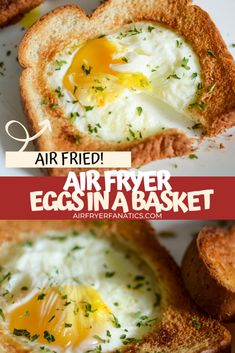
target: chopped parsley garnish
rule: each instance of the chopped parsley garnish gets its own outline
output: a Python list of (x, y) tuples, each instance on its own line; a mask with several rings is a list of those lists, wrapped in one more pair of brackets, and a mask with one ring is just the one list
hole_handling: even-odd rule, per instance
[(231, 45), (234, 49), (235, 47), (235, 43), (232, 43)]
[(65, 328), (71, 328), (72, 326), (72, 324), (70, 323), (65, 323)]
[(198, 83), (197, 89), (200, 90), (203, 88), (203, 85), (201, 81), (200, 83)]
[(90, 134), (94, 133), (98, 133), (98, 129), (102, 127), (101, 126), (99, 123), (97, 124), (94, 126), (93, 126), (90, 124), (87, 125), (88, 131)]
[(216, 57), (214, 53), (210, 50), (208, 49), (207, 51), (208, 55), (215, 59), (216, 59)]
[(84, 106), (85, 111), (88, 112), (93, 110), (94, 108), (94, 106)]
[(180, 48), (181, 47), (183, 43), (178, 40), (176, 40), (176, 44), (177, 48)]
[(185, 58), (185, 56), (182, 61), (181, 66), (182, 67), (186, 70), (190, 70), (190, 67), (188, 66), (189, 58)]
[(131, 343), (136, 342), (136, 339), (134, 338), (126, 338), (122, 340), (122, 343), (125, 345), (127, 345)]
[(75, 94), (78, 88), (76, 85), (74, 87), (73, 94)]
[(42, 105), (47, 105), (48, 104), (48, 100), (46, 99), (42, 99), (40, 103)]
[(199, 320), (195, 315), (193, 318), (192, 316), (192, 327), (196, 329), (197, 330), (199, 330), (200, 329), (202, 325)]
[(174, 73), (174, 74), (169, 75), (167, 78), (167, 79), (171, 79), (171, 78), (180, 80), (181, 79), (178, 75)]
[(106, 333), (107, 337), (111, 337), (111, 334), (109, 330), (107, 330)]
[(136, 275), (138, 276), (135, 276), (134, 280), (137, 281), (141, 281), (145, 280), (145, 277), (141, 275)]
[(86, 303), (85, 306), (85, 317), (89, 317), (90, 313), (96, 312), (98, 310), (96, 309), (92, 309), (92, 305), (90, 303)]
[(47, 331), (44, 331), (44, 338), (50, 343), (55, 342), (55, 337)]
[(200, 102), (193, 103), (189, 106), (194, 107), (195, 107), (199, 109), (200, 110), (205, 110), (207, 108), (207, 104), (203, 102), (199, 101)]
[(139, 323), (138, 321), (136, 325), (138, 327), (143, 327), (152, 326), (152, 323), (156, 321), (156, 318), (151, 319), (147, 316), (141, 316), (140, 319)]
[(6, 53), (7, 56), (10, 56), (11, 55), (11, 51), (9, 49)]
[(115, 272), (106, 272), (105, 275), (106, 278), (110, 278), (114, 276), (115, 274)]
[(198, 75), (196, 72), (191, 75), (191, 79), (195, 79)]
[(37, 300), (43, 300), (45, 298), (46, 294), (44, 293), (42, 293), (38, 295)]
[(62, 90), (60, 86), (54, 91), (57, 93), (58, 98), (61, 98), (65, 96), (62, 94)]
[(79, 144), (81, 143), (82, 139), (82, 137), (81, 136), (77, 136), (76, 139), (76, 144), (80, 145)]
[(172, 238), (176, 236), (176, 233), (172, 231), (163, 231), (159, 233), (158, 232), (159, 237), (166, 238)]
[(92, 89), (96, 90), (94, 91), (97, 92), (102, 92), (108, 87), (96, 86), (92, 86)]
[(194, 154), (190, 154), (188, 158), (192, 160), (197, 159), (198, 159), (198, 156)]
[(68, 63), (66, 62), (68, 61), (59, 60), (61, 61), (57, 60), (56, 61), (56, 65), (57, 65), (55, 70), (57, 71), (61, 70), (62, 66)]
[(161, 295), (159, 293), (155, 293), (155, 296), (156, 300), (154, 304), (154, 307), (158, 307), (161, 303)]
[(25, 337), (29, 339), (30, 339), (30, 335), (31, 336), (29, 332), (25, 329), (18, 329), (14, 328), (13, 333), (13, 335), (20, 337)]
[(192, 128), (193, 130), (198, 129), (202, 127), (201, 123), (197, 123), (193, 125)]
[(87, 64), (84, 63), (81, 68), (82, 68), (83, 72), (87, 75), (90, 75), (92, 68), (92, 67), (87, 65)]
[(35, 335), (32, 336), (30, 340), (32, 342), (33, 342), (38, 339), (40, 335), (35, 334)]
[(5, 281), (7, 281), (5, 280), (9, 281), (11, 277), (11, 272), (8, 272), (7, 274), (3, 276), (0, 280), (0, 284), (1, 284)]
[(136, 108), (137, 114), (140, 116), (143, 112), (143, 108), (140, 106)]
[(48, 323), (49, 323), (54, 320), (55, 316), (54, 314), (49, 320)]
[(51, 109), (55, 109), (59, 107), (60, 106), (56, 103), (51, 103), (50, 106)]
[(76, 118), (80, 116), (78, 112), (73, 112), (70, 114), (70, 118), (69, 119), (71, 123), (74, 123), (76, 119)]
[(126, 57), (122, 57), (121, 60), (126, 63), (128, 63), (128, 59)]
[(148, 32), (152, 33), (151, 32), (155, 29), (153, 26), (148, 26)]
[(118, 320), (116, 316), (114, 314), (113, 317), (113, 322), (115, 327), (117, 328), (121, 328), (121, 325)]
[(74, 252), (75, 251), (84, 249), (85, 248), (78, 245), (75, 246), (69, 251)]
[(0, 307), (0, 317), (1, 317), (4, 322), (5, 320), (5, 316), (3, 311)]

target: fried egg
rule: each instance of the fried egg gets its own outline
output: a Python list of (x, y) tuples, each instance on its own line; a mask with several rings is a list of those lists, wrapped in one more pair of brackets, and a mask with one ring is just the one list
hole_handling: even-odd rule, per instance
[(134, 254), (105, 238), (99, 238), (92, 232), (49, 233), (12, 245), (6, 244), (1, 248), (0, 270), (0, 316), (1, 326), (16, 339), (33, 352), (63, 352), (67, 353), (100, 352), (110, 352), (137, 341), (143, 337), (161, 317), (161, 294), (155, 277), (148, 266)]
[(141, 139), (169, 128), (177, 128), (189, 133), (190, 128), (196, 123), (191, 120), (188, 110), (189, 106), (195, 102), (202, 82), (200, 64), (198, 58), (188, 43), (174, 31), (152, 22), (137, 22), (125, 26), (110, 34), (86, 41), (66, 48), (59, 53), (46, 65), (46, 80), (51, 91), (58, 100), (58, 104), (71, 124), (83, 133), (89, 135), (93, 138), (111, 142), (127, 142)]

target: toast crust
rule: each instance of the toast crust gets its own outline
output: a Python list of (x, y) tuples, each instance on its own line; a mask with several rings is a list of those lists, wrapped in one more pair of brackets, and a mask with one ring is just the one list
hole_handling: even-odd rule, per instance
[(23, 16), (23, 15), (39, 5), (44, 1), (42, 0), (0, 0), (0, 28), (8, 25), (9, 24), (13, 23)]
[(215, 318), (224, 321), (235, 321), (235, 227), (228, 231), (226, 229), (205, 227), (199, 234), (189, 247), (184, 257), (182, 264), (182, 273), (185, 285), (194, 300), (202, 309)]
[[(20, 86), (23, 104), (33, 133), (37, 133), (39, 129), (38, 125), (43, 119), (48, 118), (52, 124), (53, 137), (49, 132), (40, 137), (37, 142), (37, 149), (44, 151), (49, 150), (106, 151), (115, 151), (126, 150), (132, 152), (132, 166), (136, 167), (154, 160), (186, 155), (192, 151), (192, 140), (180, 131), (170, 129), (163, 133), (158, 133), (139, 142), (134, 142), (117, 144), (94, 140), (90, 136), (84, 135), (74, 128), (59, 109), (52, 109), (39, 104), (42, 98), (47, 98), (50, 103), (56, 103), (56, 97), (52, 97), (46, 88), (42, 76), (45, 64), (62, 48), (78, 39), (84, 41), (110, 32), (128, 23), (140, 21), (154, 21), (175, 31), (184, 38), (192, 47), (199, 59), (203, 78), (203, 86), (198, 97), (198, 101), (208, 108), (202, 109), (197, 105), (190, 108), (190, 113), (195, 119), (199, 119), (204, 129), (204, 135), (215, 136), (224, 129), (235, 125), (235, 64), (219, 32), (207, 13), (197, 6), (193, 5), (190, 0), (157, 0), (109, 0), (101, 5), (89, 16), (78, 6), (70, 5), (54, 10), (39, 21), (27, 32), (22, 41), (19, 50), (19, 61), (24, 69), (20, 79)], [(51, 175), (65, 175), (65, 170), (48, 170)], [(83, 138), (77, 146), (76, 141), (78, 136)]]
[[(135, 353), (140, 352), (148, 352), (181, 353), (185, 352), (200, 353), (226, 353), (230, 352), (231, 337), (228, 331), (220, 324), (217, 321), (207, 318), (198, 312), (186, 293), (180, 276), (180, 272), (177, 266), (164, 248), (159, 243), (156, 238), (153, 230), (148, 223), (144, 221), (119, 222), (112, 221), (99, 223), (88, 221), (84, 222), (76, 221), (42, 221), (11, 222), (0, 222), (0, 252), (1, 246), (8, 242), (16, 242), (29, 237), (27, 233), (34, 237), (47, 230), (95, 230), (97, 236), (106, 237), (118, 242), (127, 248), (137, 253), (140, 258), (146, 262), (158, 279), (160, 285), (161, 295), (161, 300), (162, 318), (161, 322), (156, 324), (152, 331), (140, 341), (123, 348), (121, 352)], [(15, 342), (14, 338), (9, 335), (0, 328), (0, 351), (3, 353), (25, 353), (26, 351)], [(200, 329), (195, 328), (192, 321), (195, 316), (200, 323)]]

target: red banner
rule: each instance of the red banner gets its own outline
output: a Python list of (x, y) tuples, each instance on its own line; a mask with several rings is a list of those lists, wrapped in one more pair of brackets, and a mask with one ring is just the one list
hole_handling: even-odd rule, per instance
[(144, 185), (141, 184), (137, 193), (132, 190), (117, 190), (117, 185), (113, 185), (110, 191), (105, 193), (104, 178), (100, 178), (101, 191), (86, 191), (81, 195), (73, 195), (73, 189), (66, 192), (63, 189), (67, 179), (63, 177), (1, 177), (0, 187), (1, 197), (0, 219), (92, 219), (96, 220), (105, 219), (156, 219), (160, 220), (169, 219), (182, 219), (231, 220), (235, 220), (235, 209), (234, 205), (235, 195), (235, 177), (171, 177), (170, 182), (172, 188), (169, 192), (165, 190), (165, 194), (163, 198), (164, 190), (151, 192), (144, 190)]

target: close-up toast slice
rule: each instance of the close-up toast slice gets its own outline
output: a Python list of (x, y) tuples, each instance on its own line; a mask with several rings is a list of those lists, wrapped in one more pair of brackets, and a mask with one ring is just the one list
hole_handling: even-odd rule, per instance
[(235, 318), (235, 228), (228, 230), (221, 228), (205, 227), (200, 231), (198, 235), (193, 241), (189, 247), (184, 257), (182, 264), (182, 274), (185, 285), (192, 297), (195, 301), (202, 309), (213, 317), (223, 321), (230, 321), (234, 322)]
[[(76, 310), (68, 314), (65, 325), (71, 340), (67, 346), (70, 352), (78, 351), (71, 348), (71, 343), (81, 332), (72, 331), (72, 324), (84, 329), (83, 305), (85, 305), (85, 317), (88, 321), (99, 312), (94, 301), (87, 303), (92, 289), (84, 289), (84, 278), (101, 294), (102, 299), (108, 301), (115, 312), (114, 320), (115, 328), (110, 328), (107, 332), (108, 339), (104, 339), (102, 331), (93, 337), (98, 341), (98, 347), (93, 345), (92, 352), (118, 351), (123, 352), (199, 353), (206, 352), (215, 353), (230, 352), (231, 338), (229, 332), (217, 321), (206, 317), (197, 310), (184, 288), (179, 269), (165, 249), (160, 245), (152, 228), (147, 222), (120, 222), (40, 221), (0, 222), (0, 259), (1, 269), (0, 292), (1, 321), (0, 336), (0, 352), (5, 353), (51, 351), (60, 353), (61, 349), (54, 347), (63, 332), (63, 341), (67, 338), (64, 328), (59, 329), (57, 316), (61, 308), (57, 307), (55, 316), (49, 308), (60, 294), (65, 301), (62, 312), (77, 305)], [(72, 281), (68, 290), (71, 296), (71, 286), (78, 286), (74, 290), (78, 297), (73, 296), (73, 301), (68, 295), (64, 295), (64, 288), (71, 272)], [(154, 316), (145, 316), (145, 308), (151, 298), (151, 289), (154, 289), (153, 304)], [(56, 298), (48, 294), (54, 291), (55, 283), (53, 277), (61, 281)], [(124, 330), (123, 335), (118, 334), (123, 344), (115, 343), (114, 330)], [(133, 308), (138, 312), (132, 314), (128, 329), (124, 324)], [(38, 321), (43, 321), (44, 338), (40, 337)], [(38, 319), (31, 319), (32, 309), (36, 312), (40, 307), (40, 315)], [(133, 283), (130, 276), (136, 265), (138, 271)], [(102, 329), (107, 313), (103, 313), (102, 319), (97, 329)], [(88, 351), (90, 346), (84, 348), (84, 344), (79, 347), (79, 352)], [(36, 294), (34, 301), (29, 293), (33, 289)], [(136, 340), (135, 332), (143, 330), (140, 336)], [(82, 302), (80, 295), (82, 291), (87, 293)], [(40, 280), (43, 285), (43, 292), (38, 292), (40, 288)], [(96, 323), (91, 321), (90, 330)], [(126, 287), (125, 278), (130, 278)], [(125, 316), (120, 315), (123, 307)], [(44, 346), (43, 338), (49, 343)], [(113, 304), (112, 297), (116, 295), (116, 299)], [(99, 310), (106, 310), (105, 304)], [(45, 283), (49, 283), (50, 289), (48, 290)], [(117, 261), (121, 255), (123, 261)], [(27, 308), (27, 296), (30, 304)], [(140, 312), (136, 303), (140, 303)], [(65, 342), (60, 340), (58, 346)], [(138, 323), (132, 327), (136, 319)], [(145, 268), (145, 275), (141, 272)], [(128, 298), (132, 301), (127, 304)], [(106, 348), (107, 341), (110, 346)], [(66, 279), (62, 276), (66, 273)], [(78, 316), (80, 322), (76, 322)], [(116, 289), (112, 289), (113, 284)]]
[[(141, 0), (108, 0), (88, 16), (79, 6), (68, 5), (54, 10), (37, 22), (24, 36), (19, 49), (19, 60), (24, 70), (20, 79), (20, 87), (23, 104), (33, 134), (40, 130), (40, 123), (47, 118), (50, 122), (52, 130), (45, 133), (36, 141), (38, 150), (103, 151), (132, 151), (132, 167), (138, 167), (151, 161), (170, 157), (187, 155), (192, 151), (193, 137), (214, 136), (235, 124), (235, 63), (218, 30), (208, 14), (189, 0), (163, 0), (159, 1)], [(48, 173), (55, 175), (65, 175), (64, 169), (52, 170)]]
[(0, 0), (0, 28), (12, 23), (13, 23), (19, 19), (23, 15), (39, 5), (44, 1), (42, 0)]

